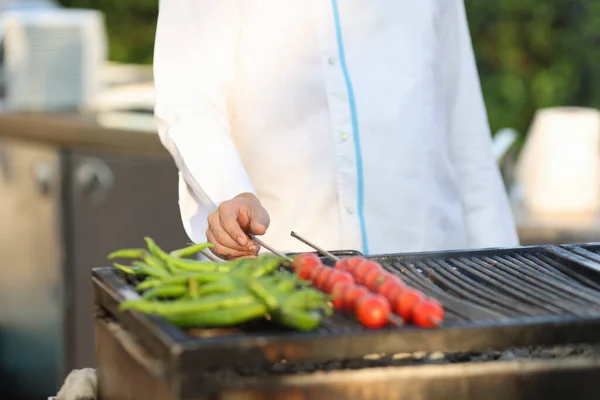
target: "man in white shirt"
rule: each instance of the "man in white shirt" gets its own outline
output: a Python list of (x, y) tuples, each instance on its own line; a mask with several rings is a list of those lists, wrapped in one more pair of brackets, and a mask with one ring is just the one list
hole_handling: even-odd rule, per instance
[(255, 254), (259, 247), (247, 238), (246, 233), (264, 234), (264, 241), (283, 251), (302, 251), (307, 248), (288, 235), (293, 229), (328, 249), (354, 249), (370, 254), (518, 245), (514, 223), (497, 165), (492, 154), (491, 138), (462, 0), (160, 0), (155, 53), (156, 116), (160, 138), (173, 157), (180, 171), (180, 209), (186, 232), (195, 243), (208, 240), (218, 245), (214, 252), (224, 259)]

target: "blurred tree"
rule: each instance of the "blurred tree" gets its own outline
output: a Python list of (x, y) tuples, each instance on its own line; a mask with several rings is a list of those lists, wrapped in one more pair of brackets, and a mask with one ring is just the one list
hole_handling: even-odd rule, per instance
[[(541, 107), (575, 105), (600, 108), (600, 0), (465, 0), (481, 79), (491, 125), (493, 131), (505, 126), (514, 127), (522, 133), (526, 131), (536, 109)], [(152, 58), (158, 0), (59, 0), (64, 6), (100, 9), (105, 13), (110, 43), (110, 59), (114, 61), (142, 63), (152, 63)]]
[(109, 60), (121, 62), (150, 64), (152, 60), (156, 19), (158, 11), (158, 0), (58, 0), (64, 7), (96, 9), (102, 11), (105, 15), (110, 46), (109, 51)]
[(522, 133), (526, 131), (536, 109), (551, 106), (588, 106), (600, 109), (600, 1), (596, 0), (465, 0), (479, 69), (490, 121), (493, 130), (506, 126), (514, 127)]

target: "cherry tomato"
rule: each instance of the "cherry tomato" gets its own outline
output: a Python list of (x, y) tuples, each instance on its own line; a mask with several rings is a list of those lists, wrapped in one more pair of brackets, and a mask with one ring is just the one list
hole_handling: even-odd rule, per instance
[(387, 324), (390, 312), (390, 306), (387, 300), (382, 295), (368, 295), (359, 300), (356, 307), (356, 316), (359, 322), (364, 326), (372, 329), (381, 328)]
[(315, 266), (323, 264), (320, 259), (315, 253), (302, 253), (296, 257), (292, 263), (292, 268), (296, 273), (304, 268), (307, 268), (307, 272)]
[(424, 297), (423, 294), (418, 291), (413, 289), (410, 289), (405, 291), (401, 294), (397, 298), (394, 306), (395, 312), (403, 318), (406, 323), (412, 321), (413, 311), (417, 304), (423, 301)]
[(324, 285), (324, 292), (330, 293), (332, 288), (335, 284), (345, 282), (350, 283), (354, 283), (353, 277), (348, 273), (337, 270), (334, 269), (327, 280)]
[(393, 282), (397, 285), (403, 285), (402, 281), (394, 275), (388, 272), (384, 271), (379, 273), (381, 274), (373, 279), (370, 275), (369, 278), (370, 280), (364, 284), (372, 291), (376, 293), (380, 293), (381, 287), (388, 282)]
[(317, 279), (320, 274), (327, 268), (322, 265), (317, 265), (311, 270), (309, 276), (309, 280), (315, 285)]
[(368, 288), (371, 291), (376, 293), (379, 282), (382, 282), (385, 278), (384, 272), (376, 269), (372, 269), (367, 273), (363, 279), (362, 284)]
[(346, 271), (348, 267), (348, 258), (342, 258), (336, 262), (335, 265), (335, 269), (338, 270), (342, 271)]
[(352, 312), (355, 310), (356, 302), (363, 297), (369, 294), (368, 290), (362, 286), (356, 285), (350, 289), (346, 291), (343, 297), (343, 309), (348, 312)]
[(347, 272), (354, 274), (354, 272), (357, 266), (361, 263), (366, 260), (364, 257), (358, 256), (354, 256), (347, 259), (347, 265), (346, 263)]
[(374, 270), (381, 271), (382, 267), (378, 264), (372, 261), (368, 260), (364, 260), (364, 261), (357, 265), (353, 273), (356, 282), (362, 284), (364, 283), (365, 278), (367, 274)]
[(325, 285), (331, 275), (334, 271), (334, 269), (329, 267), (324, 267), (323, 271), (319, 274), (314, 283), (315, 287), (316, 287), (320, 290), (325, 291)]
[(333, 298), (333, 305), (335, 309), (340, 310), (344, 310), (344, 299), (346, 292), (352, 289), (355, 285), (351, 283), (342, 282), (336, 284), (332, 286), (331, 294)]
[(385, 297), (391, 304), (395, 304), (396, 298), (404, 291), (408, 289), (406, 285), (399, 280), (395, 279), (387, 279), (378, 289), (378, 293)]
[(314, 266), (307, 264), (305, 264), (301, 266), (295, 272), (300, 278), (306, 280), (310, 280), (310, 277), (311, 273), (314, 268)]
[(444, 318), (444, 311), (442, 305), (434, 299), (426, 299), (418, 304), (417, 304), (413, 311), (413, 321), (415, 325), (424, 328), (432, 328), (438, 326), (443, 322)]

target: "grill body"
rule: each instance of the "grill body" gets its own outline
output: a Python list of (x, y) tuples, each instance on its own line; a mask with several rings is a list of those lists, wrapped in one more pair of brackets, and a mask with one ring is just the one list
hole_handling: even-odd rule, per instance
[[(410, 284), (442, 301), (449, 315), (443, 327), (429, 330), (407, 327), (368, 331), (349, 318), (339, 315), (326, 320), (320, 330), (310, 333), (290, 332), (264, 324), (256, 324), (229, 335), (199, 338), (177, 329), (159, 318), (117, 310), (122, 300), (136, 295), (131, 284), (114, 268), (98, 268), (92, 271), (97, 308), (96, 325), (97, 356), (102, 399), (182, 399), (221, 398), (283, 399), (327, 397), (361, 399), (443, 399), (451, 393), (453, 399), (538, 398), (589, 398), (600, 389), (594, 379), (600, 371), (600, 362), (594, 345), (578, 354), (572, 346), (600, 341), (600, 261), (581, 255), (582, 250), (595, 254), (590, 244), (579, 246), (552, 246), (372, 256), (387, 269), (399, 275)], [(569, 351), (541, 346), (571, 345)], [(559, 383), (570, 389), (563, 397), (553, 397), (562, 392)]]

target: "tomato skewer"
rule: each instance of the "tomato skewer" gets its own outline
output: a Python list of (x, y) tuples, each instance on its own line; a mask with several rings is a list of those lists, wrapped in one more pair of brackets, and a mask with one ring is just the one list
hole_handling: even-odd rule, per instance
[[(376, 262), (358, 256), (341, 259), (302, 238), (293, 231), (290, 235), (336, 262), (335, 269), (348, 272), (353, 276), (356, 283), (364, 285), (372, 292), (380, 295), (381, 299), (386, 299), (394, 312), (399, 315), (407, 322), (412, 322), (421, 327), (434, 327), (439, 325), (443, 322), (444, 314), (443, 308), (440, 303), (433, 299), (428, 298), (419, 291), (408, 287), (398, 277), (388, 273)], [(393, 320), (393, 315), (388, 318)], [(331, 286), (326, 288), (331, 290)]]

